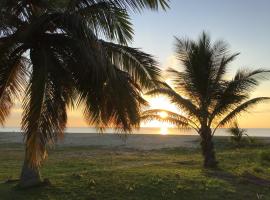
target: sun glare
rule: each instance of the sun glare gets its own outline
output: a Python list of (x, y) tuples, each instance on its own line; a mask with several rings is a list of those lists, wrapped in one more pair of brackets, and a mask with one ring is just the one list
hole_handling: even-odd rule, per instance
[(164, 119), (168, 117), (168, 113), (164, 111), (163, 111), (159, 113), (160, 117)]
[(164, 126), (160, 127), (160, 134), (163, 135), (167, 135), (168, 133), (168, 127)]
[[(164, 120), (156, 120), (144, 122), (141, 125), (141, 127), (157, 127), (159, 128), (164, 126), (165, 125), (168, 127), (173, 127), (173, 125), (168, 123), (165, 123), (166, 120), (169, 116), (167, 112), (165, 110), (172, 112), (176, 112), (180, 113), (180, 112), (177, 107), (173, 104), (172, 104), (168, 98), (164, 96), (160, 96), (154, 97), (145, 96), (146, 100), (148, 101), (150, 105), (150, 109), (155, 109), (160, 110), (158, 113), (159, 117)], [(165, 111), (161, 111), (162, 110), (164, 110)]]

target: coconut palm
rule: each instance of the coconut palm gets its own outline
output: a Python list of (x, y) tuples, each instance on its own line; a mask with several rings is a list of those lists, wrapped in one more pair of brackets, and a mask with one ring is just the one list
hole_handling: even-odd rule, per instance
[(264, 78), (264, 74), (269, 71), (261, 69), (251, 71), (246, 69), (238, 70), (232, 79), (228, 81), (226, 74), (228, 70), (228, 65), (236, 58), (238, 54), (230, 54), (227, 44), (222, 41), (218, 41), (212, 44), (209, 36), (203, 32), (198, 41), (194, 41), (189, 39), (182, 39), (176, 38), (176, 57), (181, 63), (182, 71), (178, 71), (174, 69), (169, 69), (168, 74), (172, 80), (173, 88), (168, 85), (148, 92), (148, 95), (167, 95), (170, 101), (178, 107), (181, 112), (173, 112), (167, 111), (168, 117), (160, 117), (160, 112), (165, 112), (161, 110), (149, 110), (142, 113), (142, 120), (149, 120), (155, 119), (171, 123), (180, 128), (194, 128), (201, 137), (201, 145), (204, 158), (204, 168), (216, 167), (217, 163), (215, 155), (214, 146), (212, 139), (214, 134), (218, 127), (225, 126), (233, 120), (239, 115), (259, 103), (270, 99), (267, 97), (259, 97), (250, 99), (250, 95), (253, 88), (258, 85), (260, 79)]
[(95, 126), (102, 130), (105, 127), (111, 127), (126, 132), (139, 125), (139, 115), (141, 106), (146, 105), (146, 101), (141, 96), (141, 90), (153, 88), (160, 77), (156, 62), (152, 56), (127, 45), (132, 39), (133, 31), (129, 16), (127, 11), (140, 11), (144, 8), (156, 10), (160, 7), (164, 9), (168, 7), (167, 0), (47, 0), (1, 0), (0, 5), (0, 122), (3, 125), (14, 102), (22, 100), (23, 110), (21, 126), (23, 130), (26, 144), (26, 154), (20, 181), (21, 186), (31, 186), (41, 182), (39, 171), (40, 164), (46, 156), (46, 147), (56, 142), (58, 138), (63, 136), (63, 132), (67, 121), (67, 108), (83, 107), (85, 118), (90, 125)]
[(228, 131), (231, 135), (231, 141), (235, 143), (236, 143), (237, 146), (240, 146), (243, 141), (244, 138), (242, 137), (247, 136), (249, 139), (249, 135), (247, 134), (247, 130), (245, 129), (240, 128), (238, 122), (236, 121), (234, 121), (231, 126), (228, 130)]

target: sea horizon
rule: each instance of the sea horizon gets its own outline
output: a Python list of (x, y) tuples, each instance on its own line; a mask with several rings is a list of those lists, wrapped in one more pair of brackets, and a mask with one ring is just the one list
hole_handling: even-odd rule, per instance
[[(138, 129), (134, 129), (131, 133), (132, 134), (163, 135), (198, 135), (195, 130), (191, 129), (181, 129), (170, 127), (161, 128), (159, 127), (142, 127)], [(243, 128), (247, 130), (247, 134), (250, 136), (255, 137), (270, 137), (270, 128)], [(95, 134), (99, 133), (97, 132), (99, 131), (95, 128), (87, 127), (69, 127), (65, 129), (65, 133)], [(18, 132), (23, 132), (20, 127), (3, 127), (5, 128), (0, 128), (0, 133), (6, 133), (10, 132), (14, 133)], [(215, 136), (229, 136), (228, 128), (220, 128), (216, 130)], [(117, 133), (116, 131), (110, 128), (104, 130), (105, 135), (106, 134), (110, 134)]]

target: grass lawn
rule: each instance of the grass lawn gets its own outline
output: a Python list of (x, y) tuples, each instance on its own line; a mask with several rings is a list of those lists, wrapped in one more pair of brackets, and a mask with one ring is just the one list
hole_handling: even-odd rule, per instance
[(191, 200), (203, 199), (208, 200), (214, 199), (247, 200), (264, 199), (262, 200), (270, 199), (270, 146), (258, 146), (238, 148), (226, 145), (226, 141), (217, 141), (217, 156), (220, 163), (220, 169), (216, 170), (206, 170), (202, 169), (202, 158), (199, 149), (185, 149), (181, 148), (157, 150), (153, 151), (143, 151), (128, 149), (115, 149), (96, 147), (79, 147), (57, 148), (53, 150), (49, 153), (49, 157), (42, 168), (43, 177), (49, 178), (53, 185), (47, 187), (24, 190), (19, 190), (14, 187), (17, 183), (2, 183), (9, 178), (18, 178), (23, 159), (23, 146), (18, 144), (0, 144), (0, 199), (3, 200), (35, 200), (39, 199), (60, 200), (77, 200), (81, 199), (90, 200), (182, 200), (188, 199)]

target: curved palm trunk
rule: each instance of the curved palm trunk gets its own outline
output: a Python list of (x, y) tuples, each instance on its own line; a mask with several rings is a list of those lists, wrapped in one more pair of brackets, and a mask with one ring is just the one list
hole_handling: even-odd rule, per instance
[(215, 152), (214, 148), (214, 144), (212, 140), (212, 138), (213, 138), (211, 129), (209, 127), (205, 127), (200, 130), (201, 142), (202, 153), (204, 157), (204, 167), (207, 168), (213, 168), (217, 167), (218, 162), (216, 160)]
[(19, 183), (19, 187), (24, 188), (32, 187), (36, 186), (41, 185), (42, 181), (40, 173), (39, 167), (30, 166), (27, 156), (27, 148), (25, 151), (25, 158), (22, 169)]

